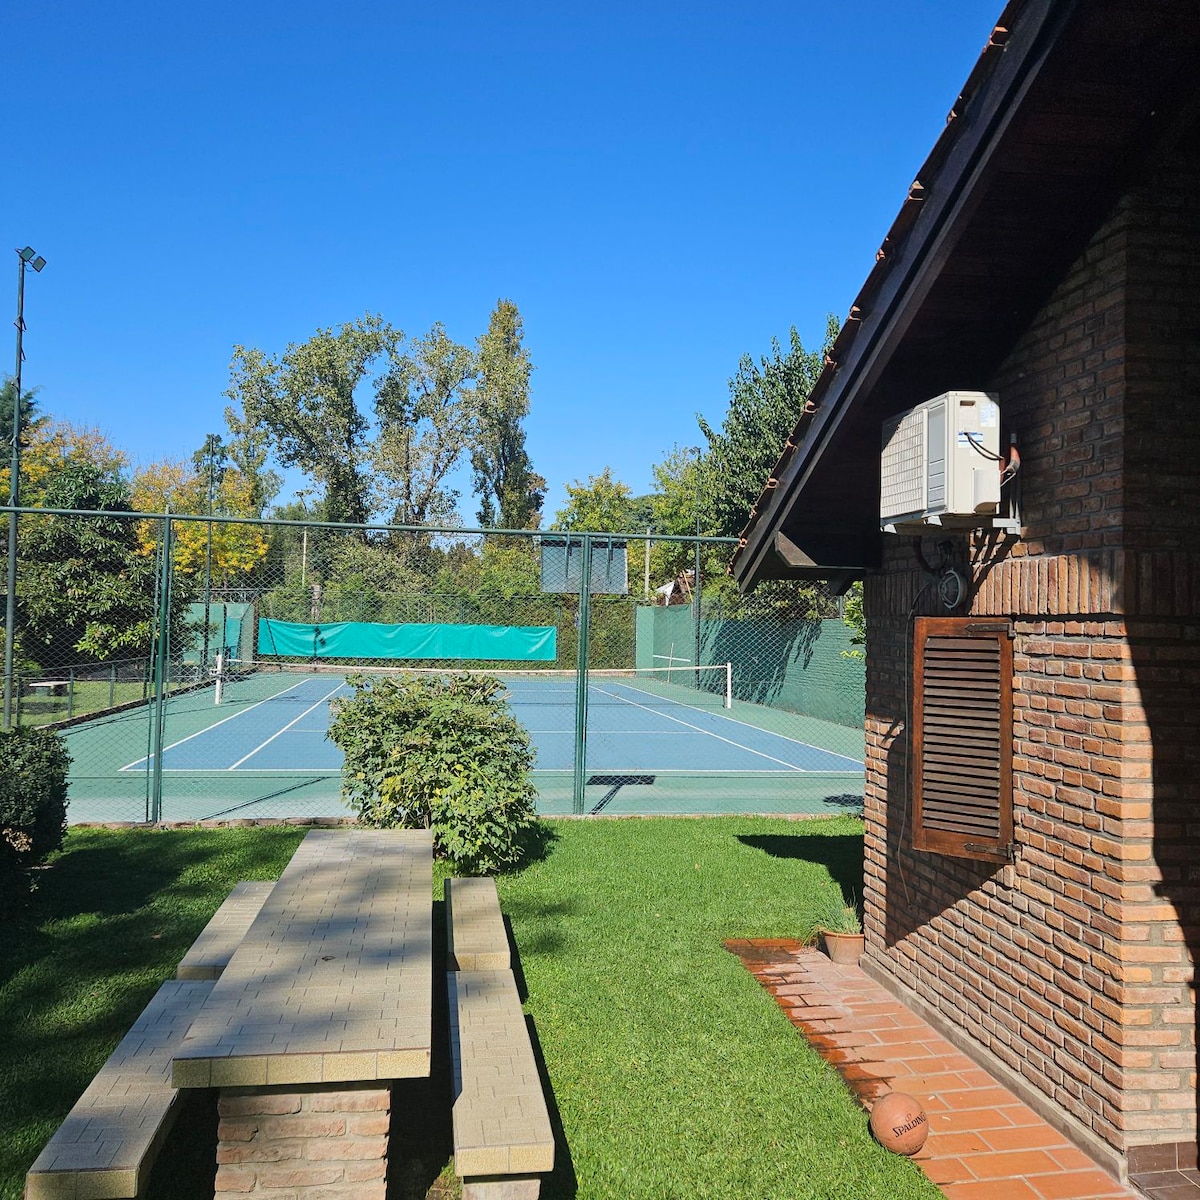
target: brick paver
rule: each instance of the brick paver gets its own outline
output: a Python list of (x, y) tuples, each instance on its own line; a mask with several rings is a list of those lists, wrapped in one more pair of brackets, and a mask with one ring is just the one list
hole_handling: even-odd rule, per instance
[(27, 1176), (26, 1193), (27, 1200), (81, 1200), (138, 1195), (151, 1167), (153, 1150), (169, 1128), (178, 1094), (170, 1082), (172, 1053), (215, 985), (201, 981), (171, 981), (165, 982), (94, 1078), (34, 1163)]
[(235, 886), (183, 958), (176, 971), (176, 978), (182, 980), (215, 980), (220, 976), (273, 888), (273, 882), (242, 881)]
[(266, 899), (175, 1055), (173, 1078), (176, 1087), (226, 1087), (345, 1082), (426, 1075), (429, 1071), (432, 1021), (432, 838), (426, 831), (310, 831)]
[(1141, 1200), (1141, 1194), (1115, 1180), (1062, 1135), (858, 967), (835, 965), (819, 951), (790, 940), (751, 939), (727, 942), (819, 1052), (835, 1066), (866, 1108), (893, 1090), (912, 1094), (921, 1101), (929, 1118), (930, 1136), (915, 1160), (949, 1200)]

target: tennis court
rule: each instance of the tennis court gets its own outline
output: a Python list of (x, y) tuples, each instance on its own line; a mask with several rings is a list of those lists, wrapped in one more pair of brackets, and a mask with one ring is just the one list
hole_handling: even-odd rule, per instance
[[(71, 821), (145, 820), (153, 775), (162, 774), (162, 820), (346, 815), (339, 798), (341, 751), (327, 738), (332, 700), (353, 694), (343, 672), (326, 667), (310, 670), (262, 668), (226, 682), (218, 705), (211, 684), (171, 698), (165, 705), (161, 763), (156, 762), (146, 707), (106, 715), (66, 731), (72, 759)], [(862, 732), (738, 700), (724, 688), (715, 673), (701, 681), (672, 672), (591, 672), (587, 698), (585, 811), (610, 813), (823, 812), (859, 804), (862, 796)], [(530, 733), (536, 756), (534, 775), (541, 811), (547, 814), (572, 812), (577, 684), (573, 671), (499, 671), (511, 711)]]

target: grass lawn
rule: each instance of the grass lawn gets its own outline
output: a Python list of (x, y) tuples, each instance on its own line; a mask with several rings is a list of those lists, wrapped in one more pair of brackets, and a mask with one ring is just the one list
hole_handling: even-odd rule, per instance
[(19, 723), (27, 725), (38, 725), (105, 712), (115, 706), (146, 700), (148, 686), (141, 682), (117, 682), (111, 686), (106, 680), (76, 680), (71, 685), (71, 695), (27, 694), (19, 698)]
[[(547, 857), (500, 882), (502, 906), (511, 919), (561, 1135), (557, 1170), (541, 1194), (549, 1198), (699, 1197), (798, 1200), (935, 1200), (940, 1195), (912, 1163), (883, 1152), (869, 1137), (864, 1116), (841, 1083), (723, 944), (724, 937), (795, 935), (830, 875), (849, 890), (861, 886), (861, 824), (850, 818), (798, 822), (748, 817), (690, 820), (557, 821)], [(7, 923), (0, 947), (0, 1022), (7, 1035), (0, 1045), (0, 1199), (18, 1200), (29, 1162), (235, 881), (277, 876), (304, 831), (274, 828), (201, 831), (75, 831), (48, 871), (27, 915)]]

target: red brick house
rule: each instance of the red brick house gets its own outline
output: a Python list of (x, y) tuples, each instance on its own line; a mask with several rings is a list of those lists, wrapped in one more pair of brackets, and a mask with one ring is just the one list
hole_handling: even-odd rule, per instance
[[(1115, 1171), (1196, 1166), (1196, 1010), (1193, 965), (1200, 938), (1200, 6), (1193, 0), (1016, 0), (1008, 5), (908, 196), (744, 533), (733, 571), (743, 589), (773, 578), (863, 579), (868, 628), (865, 904), (869, 967)], [(956, 520), (923, 510), (882, 521), (880, 464), (884, 424), (924, 402), (959, 389), (992, 394), (999, 408), (999, 453), (974, 467), (1006, 476), (998, 505)]]

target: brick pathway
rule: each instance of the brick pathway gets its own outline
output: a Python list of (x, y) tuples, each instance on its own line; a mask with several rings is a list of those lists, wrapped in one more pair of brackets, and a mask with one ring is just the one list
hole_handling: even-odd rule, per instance
[[(1144, 1195), (1119, 1183), (1026, 1105), (857, 967), (836, 966), (819, 951), (789, 940), (752, 939), (726, 942), (824, 1057), (835, 1066), (866, 1108), (893, 1089), (919, 1097), (929, 1118), (930, 1137), (915, 1160), (949, 1200), (1102, 1200), (1150, 1196), (1154, 1200), (1200, 1200), (1200, 1190), (1177, 1171), (1139, 1179)], [(1175, 1192), (1180, 1184), (1196, 1190)]]

